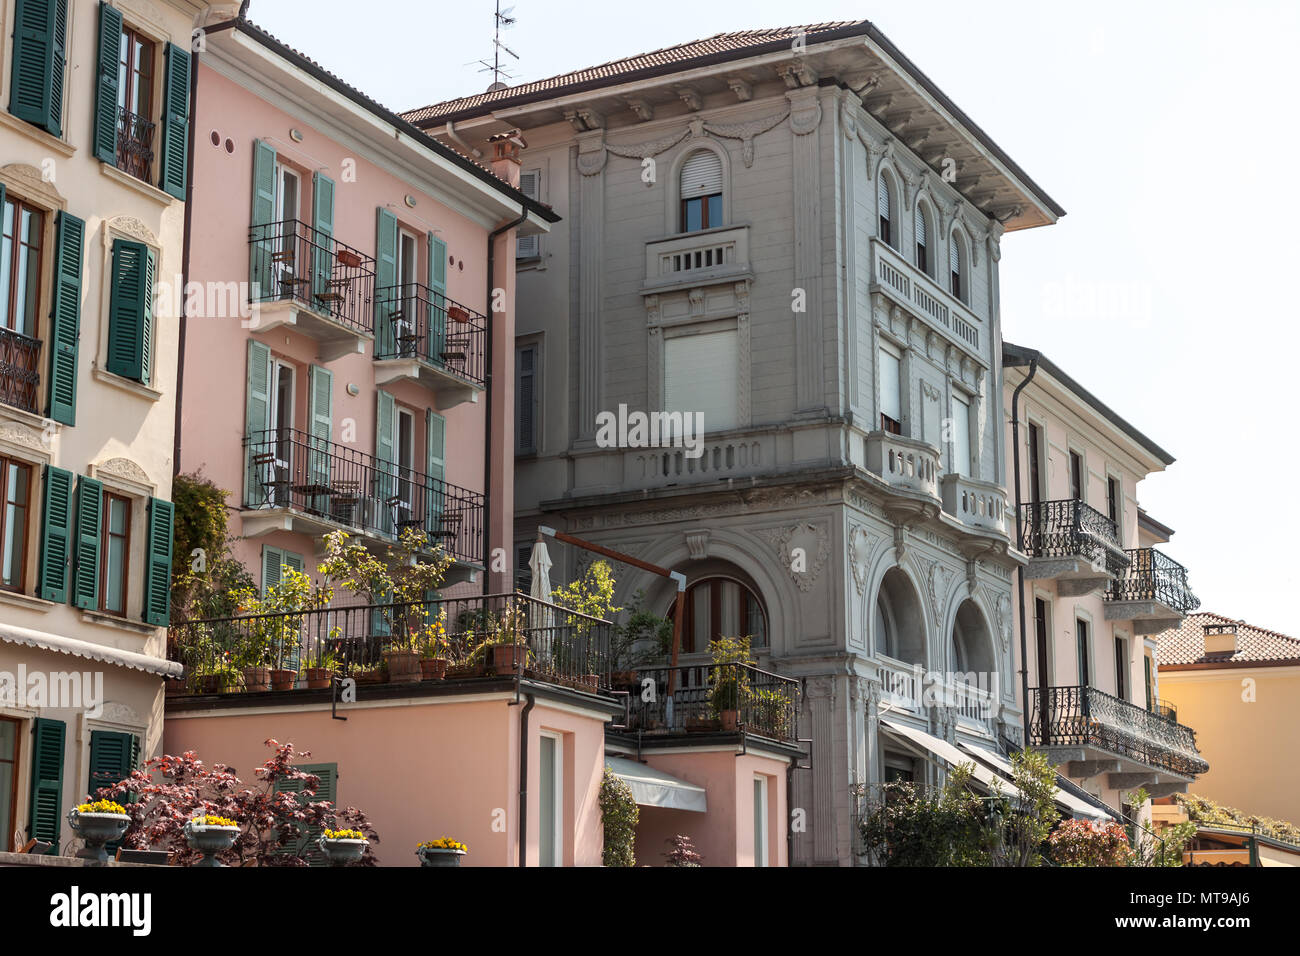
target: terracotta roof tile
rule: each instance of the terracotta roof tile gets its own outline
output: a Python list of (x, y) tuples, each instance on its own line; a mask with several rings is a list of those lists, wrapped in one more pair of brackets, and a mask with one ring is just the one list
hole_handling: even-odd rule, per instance
[[(1165, 631), (1157, 637), (1158, 661), (1161, 666), (1200, 663), (1218, 663), (1230, 665), (1247, 665), (1265, 662), (1284, 661), (1300, 663), (1300, 640), (1283, 634), (1210, 612), (1197, 612), (1187, 616), (1178, 628)], [(1205, 650), (1204, 629), (1205, 624), (1237, 624), (1237, 648), (1235, 652), (1207, 654)]]

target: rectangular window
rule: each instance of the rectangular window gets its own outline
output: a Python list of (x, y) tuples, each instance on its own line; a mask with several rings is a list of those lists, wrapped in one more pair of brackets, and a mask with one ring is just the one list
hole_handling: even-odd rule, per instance
[(16, 718), (0, 717), (0, 829), (0, 849), (7, 851), (18, 847), (11, 847), (11, 841), (15, 828), (15, 816), (17, 801), (19, 722)]
[(0, 540), (3, 546), (3, 563), (0, 569), (0, 587), (22, 592), (25, 586), (26, 546), (30, 506), (31, 466), (11, 459), (0, 458), (0, 500), (3, 504), (3, 509), (0, 513)]
[(1076, 660), (1079, 686), (1088, 686), (1091, 682), (1090, 636), (1088, 622), (1081, 619), (1076, 619)]
[(754, 779), (753, 783), (754, 815), (754, 855), (756, 868), (769, 866), (767, 833), (768, 829), (767, 778), (758, 774)]
[(1119, 509), (1120, 494), (1120, 487), (1119, 482), (1115, 477), (1107, 476), (1107, 514), (1109, 519), (1116, 524), (1118, 530), (1120, 507)]
[(902, 434), (901, 420), (902, 416), (901, 361), (897, 355), (882, 348), (879, 353), (880, 383), (880, 430), (895, 434)]
[(36, 338), (42, 241), (44, 216), (41, 211), (18, 199), (6, 198), (3, 209), (3, 247), (0, 253), (0, 328), (31, 338)]
[(722, 194), (707, 195), (682, 200), (681, 225), (681, 232), (690, 232), (715, 227), (722, 224)]
[(1155, 698), (1153, 686), (1153, 676), (1152, 659), (1149, 654), (1144, 654), (1144, 669), (1145, 691), (1146, 706), (1149, 711), (1155, 709)]
[[(684, 425), (687, 417), (702, 413), (704, 430), (712, 432), (732, 428), (737, 424), (738, 404), (738, 356), (737, 333), (735, 328), (669, 337), (664, 340), (664, 407), (666, 411), (682, 413)], [(690, 418), (693, 430), (695, 418)]]
[(1069, 469), (1070, 491), (1069, 497), (1073, 500), (1080, 501), (1084, 500), (1082, 457), (1076, 452), (1070, 450), (1069, 455), (1070, 471)]
[(563, 865), (562, 820), (563, 813), (562, 742), (558, 736), (542, 734), (539, 740), (539, 866), (554, 867)]
[(110, 613), (126, 614), (126, 592), (129, 568), (130, 523), (131, 505), (130, 499), (105, 491), (103, 502), (103, 524), (101, 536), (101, 600), (100, 609)]
[(1123, 700), (1127, 700), (1128, 688), (1128, 656), (1127, 643), (1125, 639), (1117, 636), (1114, 640), (1116, 683), (1116, 696)]
[(952, 426), (952, 467), (954, 472), (967, 477), (971, 477), (971, 444), (970, 440), (971, 424), (971, 411), (969, 402), (964, 397), (954, 394), (952, 398), (953, 417)]
[(1030, 422), (1028, 429), (1029, 477), (1031, 500), (1036, 506), (1041, 500), (1042, 489), (1040, 460), (1041, 433), (1038, 425)]
[(516, 348), (516, 454), (535, 454), (538, 450), (538, 417), (539, 395), (538, 387), (539, 371), (538, 365), (539, 351), (535, 344)]
[(1051, 681), (1051, 651), (1049, 639), (1048, 603), (1041, 598), (1035, 598), (1034, 604), (1035, 614), (1034, 618), (1036, 646), (1037, 652), (1038, 682), (1040, 686), (1050, 685)]
[(119, 125), (117, 137), (117, 167), (143, 181), (150, 181), (156, 125), (152, 120), (153, 108), (152, 99), (155, 43), (128, 27), (124, 27), (120, 39), (118, 71), (118, 107)]
[[(541, 179), (541, 170), (528, 170), (520, 172), (519, 189), (524, 195), (532, 199), (541, 199), (540, 185)], [(531, 259), (540, 257), (540, 237), (536, 235), (517, 237), (516, 242), (516, 259)]]

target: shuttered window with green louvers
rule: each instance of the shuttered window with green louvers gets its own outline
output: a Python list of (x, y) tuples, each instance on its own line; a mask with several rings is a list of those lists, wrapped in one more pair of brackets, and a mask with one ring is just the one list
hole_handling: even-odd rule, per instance
[(43, 599), (63, 604), (68, 600), (69, 565), (72, 548), (72, 498), (73, 476), (71, 472), (47, 465), (44, 470), (44, 487), (42, 517), (41, 550), (39, 561), (39, 596)]
[(93, 610), (99, 608), (100, 560), (100, 551), (103, 497), (103, 484), (97, 480), (81, 475), (77, 482), (76, 505), (76, 520), (72, 594), (74, 606)]
[(165, 82), (161, 120), (160, 171), (159, 188), (182, 201), (186, 197), (187, 175), (186, 166), (190, 120), (190, 79), (192, 66), (191, 52), (169, 42), (164, 50)]
[(53, 300), (51, 309), (50, 356), (50, 369), (48, 399), (48, 416), (60, 424), (75, 425), (76, 391), (85, 227), (82, 219), (60, 211), (57, 222), (53, 277)]
[(119, 71), (120, 48), (124, 23), (121, 11), (101, 0), (99, 13), (98, 66), (94, 112), (94, 156), (101, 161), (114, 166), (117, 162)]
[(58, 855), (63, 815), (66, 811), (63, 802), (63, 784), (66, 726), (63, 721), (37, 717), (33, 721), (32, 735), (33, 740), (28, 827), (29, 837), (51, 844), (48, 855)]
[(143, 243), (119, 239), (114, 241), (110, 299), (107, 371), (146, 384), (150, 384), (153, 340), (153, 293), (157, 259), (153, 250)]
[[(322, 801), (327, 801), (337, 804), (338, 763), (299, 765), (296, 769), (318, 776), (320, 781), (315, 795), (302, 795), (302, 780), (278, 780), (273, 788), (275, 793), (281, 792), (299, 794), (299, 802), (305, 804)], [(321, 829), (313, 827), (302, 837), (294, 843), (291, 853), (306, 858), (310, 866), (326, 866), (326, 860), (317, 842), (321, 834)]]
[(68, 0), (16, 0), (14, 10), (10, 111), (14, 116), (31, 123), (57, 137), (62, 137), (62, 119), (66, 65), (66, 44), (68, 25)]
[(148, 512), (148, 530), (146, 546), (145, 589), (143, 608), (143, 618), (147, 623), (157, 626), (167, 626), (170, 622), (170, 595), (174, 524), (174, 507), (172, 502), (150, 497)]

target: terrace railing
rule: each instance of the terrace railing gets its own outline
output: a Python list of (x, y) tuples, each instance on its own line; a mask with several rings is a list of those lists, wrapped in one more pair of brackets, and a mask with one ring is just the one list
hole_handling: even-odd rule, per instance
[[(797, 681), (746, 664), (728, 663), (639, 669), (636, 673), (636, 692), (629, 695), (628, 730), (632, 732), (658, 733), (680, 733), (696, 730), (738, 731), (788, 742), (795, 741), (799, 685)], [(676, 678), (670, 715), (667, 700), (670, 677), (675, 670)], [(653, 700), (645, 700), (641, 690), (647, 686), (654, 686)], [(653, 685), (646, 685), (645, 679), (653, 680)]]
[(1103, 565), (1113, 574), (1120, 574), (1127, 565), (1127, 559), (1120, 547), (1117, 525), (1111, 519), (1076, 498), (1059, 500), (1022, 503), (1020, 550), (1031, 557), (1083, 557)]
[(1201, 603), (1189, 587), (1187, 568), (1153, 548), (1126, 550), (1129, 561), (1126, 571), (1109, 585), (1106, 595), (1107, 601), (1156, 601), (1182, 614), (1196, 610)]
[(0, 328), (0, 402), (37, 415), (41, 346), (40, 341), (9, 329)]
[(485, 385), (485, 357), (486, 317), (479, 313), (419, 283), (378, 288), (375, 293), (376, 360), (412, 357), (480, 387)]
[(291, 300), (357, 333), (368, 334), (373, 331), (372, 305), (375, 271), (374, 259), (299, 220), (279, 221), (250, 227), (250, 276), (252, 301), (264, 303)]
[(118, 168), (136, 178), (146, 182), (150, 180), (154, 155), (153, 144), (156, 125), (146, 117), (121, 108), (119, 114), (117, 137), (116, 164)]

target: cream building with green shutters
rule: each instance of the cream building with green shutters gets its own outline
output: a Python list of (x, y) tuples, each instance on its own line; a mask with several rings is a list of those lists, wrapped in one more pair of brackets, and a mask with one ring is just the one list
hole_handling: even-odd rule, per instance
[(0, 10), (0, 195), (3, 199), (3, 245), (0, 249), (0, 632), (0, 851), (21, 848), (32, 838), (64, 852), (71, 836), (64, 815), (91, 790), (114, 782), (161, 746), (163, 679), (179, 669), (165, 660), (174, 516), (171, 498), (177, 387), (178, 322), (188, 170), (192, 30), (211, 14), (211, 3), (134, 0), (94, 3), (59, 0), (4, 0)]

